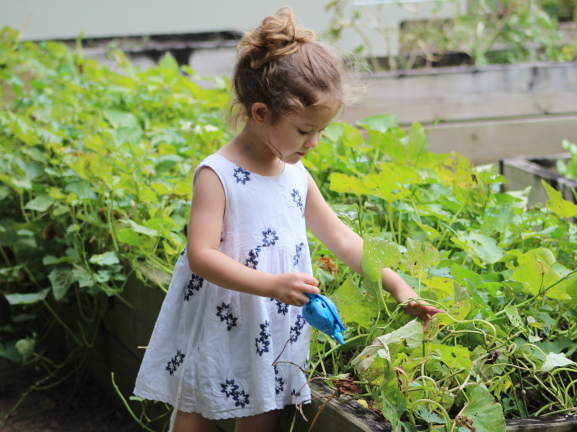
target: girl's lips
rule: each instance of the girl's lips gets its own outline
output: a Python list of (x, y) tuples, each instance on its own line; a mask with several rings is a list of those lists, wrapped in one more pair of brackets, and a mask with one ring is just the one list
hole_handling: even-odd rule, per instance
[(296, 153), (302, 156), (305, 156), (307, 154), (302, 152), (298, 152)]

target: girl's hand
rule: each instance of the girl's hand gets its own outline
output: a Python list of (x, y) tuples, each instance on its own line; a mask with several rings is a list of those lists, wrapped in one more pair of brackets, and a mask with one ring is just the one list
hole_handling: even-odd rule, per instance
[(440, 309), (433, 306), (428, 305), (421, 299), (419, 299), (420, 306), (415, 300), (410, 300), (408, 304), (404, 306), (404, 310), (409, 314), (413, 316), (422, 319), (424, 322), (424, 326), (423, 328), (426, 333), (428, 323), (431, 319), (431, 315), (438, 313), (444, 313), (444, 311)]
[(275, 285), (272, 297), (287, 304), (299, 307), (309, 303), (310, 299), (304, 294), (319, 294), (318, 282), (314, 277), (307, 273), (299, 272), (292, 272), (280, 275), (277, 275), (278, 279)]

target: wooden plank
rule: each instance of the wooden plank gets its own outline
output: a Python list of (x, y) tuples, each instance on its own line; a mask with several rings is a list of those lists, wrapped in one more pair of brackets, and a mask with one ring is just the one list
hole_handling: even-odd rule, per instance
[[(457, 152), (477, 164), (482, 164), (496, 162), (503, 158), (512, 157), (520, 155), (546, 153), (561, 153), (565, 151), (561, 146), (562, 139), (577, 141), (577, 114), (568, 116), (549, 116), (519, 119), (508, 119), (491, 121), (459, 122), (438, 125), (431, 131), (428, 139), (430, 152), (443, 153)], [(432, 127), (428, 126), (427, 131)]]
[[(314, 432), (387, 432), (391, 431), (391, 424), (353, 400), (345, 403), (341, 403), (335, 400), (331, 400), (320, 414), (314, 427)], [(303, 411), (307, 421), (303, 417), (293, 406), (286, 407), (283, 411), (278, 432), (289, 432), (294, 419), (294, 425), (293, 432), (308, 432), (312, 423), (320, 408), (332, 394), (334, 390), (320, 380), (314, 380), (310, 384), (313, 401), (309, 404), (303, 404)], [(226, 432), (234, 432), (234, 420), (218, 421), (218, 426)]]
[(577, 431), (577, 416), (570, 414), (565, 416), (551, 418), (545, 417), (508, 420), (506, 421), (507, 427), (507, 432), (519, 431), (530, 432), (573, 432)]
[(482, 67), (458, 67), (396, 72), (388, 72), (371, 75), (359, 75), (358, 82), (366, 87), (365, 93), (361, 99), (359, 105), (347, 108), (342, 119), (353, 124), (367, 116), (385, 113), (395, 113), (400, 123), (405, 124), (418, 120), (424, 123), (432, 123), (439, 118), (443, 121), (486, 119), (521, 116), (577, 113), (577, 61), (564, 63), (539, 63), (512, 65), (494, 65)]
[(545, 204), (549, 198), (547, 193), (542, 183), (542, 179), (556, 189), (560, 191), (564, 199), (575, 203), (577, 200), (573, 192), (577, 187), (577, 182), (566, 178), (554, 171), (546, 168), (546, 166), (554, 166), (557, 159), (567, 159), (571, 157), (570, 153), (563, 153), (558, 155), (530, 156), (504, 159), (500, 161), (500, 171), (507, 179), (507, 184), (503, 185), (503, 191), (508, 191), (521, 190), (531, 185), (531, 190), (528, 201), (528, 208), (537, 203)]

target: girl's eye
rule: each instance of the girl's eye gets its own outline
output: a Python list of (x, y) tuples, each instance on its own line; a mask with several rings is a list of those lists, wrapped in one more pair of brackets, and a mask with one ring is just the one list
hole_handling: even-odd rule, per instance
[(308, 135), (309, 133), (310, 132), (306, 132), (299, 129), (297, 129), (300, 134), (303, 135)]

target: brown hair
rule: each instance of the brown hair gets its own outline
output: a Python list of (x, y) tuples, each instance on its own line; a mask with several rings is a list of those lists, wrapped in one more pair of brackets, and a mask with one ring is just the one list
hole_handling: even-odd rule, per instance
[(328, 97), (335, 97), (344, 105), (343, 86), (344, 64), (340, 57), (330, 48), (324, 44), (314, 41), (315, 36), (313, 31), (296, 27), (293, 13), (290, 8), (283, 8), (275, 15), (266, 17), (261, 24), (243, 36), (238, 47), (238, 61), (235, 67), (232, 82), (232, 89), (235, 96), (231, 109), (233, 124), (241, 117), (251, 117), (251, 106), (257, 102), (264, 102), (271, 111), (271, 120), (274, 124), (283, 115), (321, 103)]

